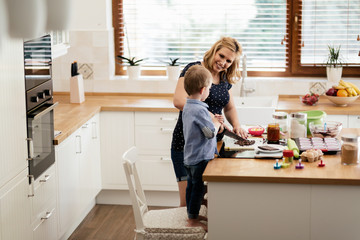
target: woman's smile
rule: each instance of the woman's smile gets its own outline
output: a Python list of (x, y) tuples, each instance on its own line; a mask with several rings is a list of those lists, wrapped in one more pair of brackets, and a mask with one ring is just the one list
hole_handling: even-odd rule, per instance
[(236, 56), (236, 54), (232, 51), (229, 49), (225, 47), (224, 47), (219, 50), (216, 53), (214, 57), (213, 71), (218, 72), (224, 71), (225, 70), (230, 67), (234, 60)]

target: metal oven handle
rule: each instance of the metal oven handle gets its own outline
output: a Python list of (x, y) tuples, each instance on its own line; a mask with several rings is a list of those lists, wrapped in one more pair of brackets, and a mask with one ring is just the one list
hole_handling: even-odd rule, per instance
[(56, 102), (52, 104), (51, 105), (39, 113), (35, 115), (31, 116), (29, 116), (35, 120), (41, 117), (49, 112), (55, 108), (58, 104), (58, 102)]

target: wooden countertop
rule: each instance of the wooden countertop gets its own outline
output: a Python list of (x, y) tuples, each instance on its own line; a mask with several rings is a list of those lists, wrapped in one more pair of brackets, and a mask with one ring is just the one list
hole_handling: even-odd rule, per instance
[(55, 95), (54, 96), (54, 102), (60, 102), (54, 111), (54, 126), (55, 130), (62, 131), (60, 135), (56, 137), (54, 141), (55, 145), (59, 144), (100, 111), (137, 111), (160, 112), (178, 112), (178, 110), (173, 106), (172, 97), (166, 96), (142, 96), (104, 95), (106, 96), (96, 95), (86, 96), (84, 102), (80, 104), (70, 103), (70, 96), (66, 94)]
[(309, 106), (304, 104), (300, 102), (300, 97), (293, 95), (280, 95), (276, 111), (282, 111), (290, 113), (291, 112), (297, 112), (301, 111), (318, 110), (325, 111), (329, 115), (360, 115), (360, 97), (354, 102), (345, 107), (338, 106), (329, 101), (325, 96), (320, 96), (319, 100), (315, 106)]
[[(54, 93), (54, 102), (59, 102), (59, 105), (55, 109), (54, 120), (55, 129), (63, 132), (55, 138), (55, 144), (59, 144), (85, 123), (98, 112), (103, 111), (137, 111), (160, 112), (179, 112), (173, 105), (171, 94), (162, 94), (158, 95), (144, 94), (140, 95), (130, 94), (118, 94), (110, 93), (86, 95), (84, 103), (78, 104), (70, 104), (70, 97), (68, 93)], [(298, 96), (290, 96), (281, 95), (279, 98), (277, 111), (295, 112), (299, 111), (316, 110), (322, 110), (329, 114), (360, 115), (360, 99), (346, 107), (338, 107), (331, 103), (324, 97), (320, 97), (320, 99), (316, 106), (307, 106), (301, 103)]]
[[(344, 185), (360, 185), (360, 165), (345, 166), (340, 163), (340, 152), (335, 155), (324, 155), (323, 160), (326, 165), (325, 167), (318, 167), (318, 162), (310, 163), (304, 162), (305, 168), (300, 170), (294, 168), (298, 161), (296, 161), (288, 168), (283, 168), (275, 171), (273, 167), (276, 161), (268, 159), (247, 159), (225, 158), (216, 158), (209, 162), (203, 176), (203, 180), (210, 182), (242, 182), (265, 183), (281, 183), (304, 184), (321, 184)], [(352, 129), (348, 128), (341, 131), (340, 136), (349, 133), (357, 133), (360, 137), (360, 128)]]

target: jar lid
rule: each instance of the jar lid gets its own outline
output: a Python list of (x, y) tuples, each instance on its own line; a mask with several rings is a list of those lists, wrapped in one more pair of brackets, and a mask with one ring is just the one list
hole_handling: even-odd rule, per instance
[(287, 119), (288, 114), (285, 112), (274, 112), (276, 113), (272, 113), (274, 114), (272, 115), (274, 119)]
[(293, 118), (300, 119), (306, 119), (307, 118), (307, 114), (306, 113), (302, 113), (298, 112), (296, 113), (291, 113), (291, 115), (289, 115)]
[(358, 142), (358, 138), (360, 137), (354, 134), (349, 134), (341, 136), (341, 140), (348, 142)]
[(283, 150), (283, 157), (293, 157), (294, 155), (293, 150)]

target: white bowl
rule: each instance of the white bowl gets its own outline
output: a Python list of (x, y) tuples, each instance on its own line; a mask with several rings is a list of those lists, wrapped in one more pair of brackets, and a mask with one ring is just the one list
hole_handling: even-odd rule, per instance
[(338, 106), (346, 106), (351, 103), (355, 101), (360, 96), (348, 97), (343, 97), (333, 96), (329, 96), (325, 95), (325, 97), (333, 103)]

